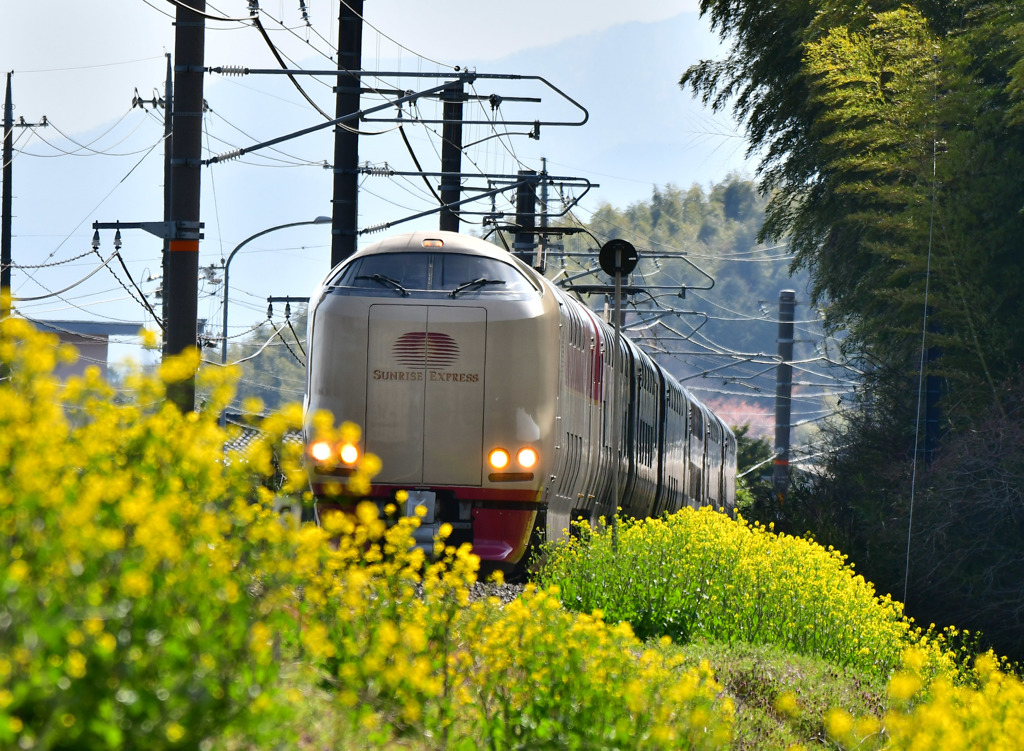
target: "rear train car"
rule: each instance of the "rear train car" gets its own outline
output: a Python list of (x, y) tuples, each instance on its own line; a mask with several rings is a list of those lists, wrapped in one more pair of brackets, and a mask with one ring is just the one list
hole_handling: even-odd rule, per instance
[[(441, 524), (452, 525), (452, 543), (470, 542), (481, 559), (509, 569), (521, 563), (535, 530), (556, 538), (575, 519), (609, 518), (617, 508), (633, 516), (655, 515), (689, 505), (735, 506), (735, 440), (729, 428), (624, 336), (615, 348), (614, 332), (603, 320), (519, 260), (488, 242), (456, 233), (433, 231), (395, 236), (365, 248), (334, 269), (310, 300), (306, 419), (310, 482), (320, 505), (340, 506), (359, 500), (338, 492), (361, 452), (375, 453), (383, 463), (368, 497), (383, 506), (405, 490), (409, 510), (418, 504), (428, 509), (416, 539), (427, 549)], [(319, 410), (329, 410), (336, 423), (351, 421), (363, 427), (359, 445), (348, 447), (314, 445), (313, 416)], [(619, 455), (611, 449), (618, 431)]]

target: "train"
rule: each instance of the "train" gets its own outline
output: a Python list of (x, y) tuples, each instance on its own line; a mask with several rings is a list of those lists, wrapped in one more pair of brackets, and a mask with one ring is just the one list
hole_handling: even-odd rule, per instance
[[(642, 350), (584, 304), (507, 251), (483, 239), (448, 231), (419, 231), (392, 236), (362, 248), (331, 270), (311, 296), (308, 319), (304, 435), (310, 484), (319, 509), (336, 508), (369, 498), (383, 508), (391, 502), (408, 513), (422, 505), (417, 541), (427, 551), (442, 524), (450, 525), (449, 545), (469, 542), (483, 564), (513, 572), (527, 564), (528, 550), (540, 540), (556, 540), (581, 521), (595, 523), (619, 513), (637, 518), (657, 516), (690, 505), (734, 510), (737, 445), (733, 430)], [(316, 439), (313, 416), (320, 410), (363, 427), (358, 441), (336, 444)], [(363, 498), (338, 492), (365, 452), (379, 456), (382, 468)]]

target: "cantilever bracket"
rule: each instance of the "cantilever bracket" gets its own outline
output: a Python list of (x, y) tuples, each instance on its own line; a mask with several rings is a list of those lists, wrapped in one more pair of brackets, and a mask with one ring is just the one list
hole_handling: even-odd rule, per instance
[(141, 229), (162, 239), (179, 239), (198, 240), (204, 237), (202, 230), (205, 223), (195, 221), (177, 220), (179, 221), (153, 222), (93, 222), (93, 230), (108, 229)]

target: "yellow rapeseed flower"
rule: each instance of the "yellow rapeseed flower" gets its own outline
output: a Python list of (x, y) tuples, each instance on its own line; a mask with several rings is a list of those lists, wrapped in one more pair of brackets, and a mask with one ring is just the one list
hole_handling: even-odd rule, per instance
[(76, 650), (69, 651), (67, 659), (66, 671), (69, 676), (73, 678), (82, 678), (86, 673), (86, 668), (87, 662), (85, 656), (80, 652)]
[(132, 570), (124, 573), (120, 578), (120, 587), (122, 592), (126, 595), (133, 598), (141, 598), (146, 596), (152, 591), (152, 582), (150, 577), (144, 572), (137, 570)]
[(177, 743), (184, 737), (186, 732), (183, 726), (176, 722), (172, 722), (166, 727), (165, 734), (168, 740), (172, 743)]
[(905, 702), (909, 701), (922, 687), (922, 681), (918, 676), (907, 672), (899, 672), (890, 680), (888, 688), (888, 695), (896, 701)]
[(782, 714), (790, 717), (794, 717), (798, 714), (799, 708), (797, 697), (792, 691), (785, 691), (777, 696), (774, 703), (775, 709)]
[(853, 729), (854, 724), (853, 719), (849, 713), (840, 709), (832, 709), (825, 715), (825, 728), (832, 737), (841, 740), (846, 739)]
[(7, 579), (14, 584), (19, 584), (27, 578), (30, 569), (27, 563), (23, 560), (18, 559), (10, 563), (7, 568)]

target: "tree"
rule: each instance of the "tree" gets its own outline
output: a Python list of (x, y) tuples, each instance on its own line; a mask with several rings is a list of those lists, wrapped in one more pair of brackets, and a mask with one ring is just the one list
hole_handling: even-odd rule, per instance
[(288, 403), (302, 402), (305, 391), (305, 365), (307, 314), (304, 305), (296, 312), (292, 312), (282, 321), (265, 320), (240, 342), (230, 345), (228, 349), (228, 363), (238, 363), (240, 374), (236, 396), (232, 404), (232, 409), (243, 410), (246, 399), (255, 398), (262, 402), (264, 410), (275, 410)]
[(1007, 374), (1022, 355), (1019, 331), (1022, 310), (1010, 301), (1020, 297), (1024, 268), (1014, 243), (1022, 228), (1019, 210), (1024, 192), (1021, 131), (1011, 118), (1015, 82), (1024, 77), (1009, 11), (997, 3), (920, 3), (918, 9), (897, 3), (787, 2), (704, 0), (702, 10), (733, 47), (726, 61), (704, 61), (688, 69), (680, 81), (717, 108), (731, 105), (747, 126), (749, 140), (763, 151), (761, 189), (770, 195), (761, 240), (789, 239), (797, 255), (795, 266), (811, 271), (815, 299), (824, 305), (832, 329), (848, 331), (847, 353), (870, 364), (910, 371), (919, 344), (926, 282), (934, 285), (927, 300), (939, 325), (927, 342), (944, 348), (942, 374), (968, 411), (994, 395), (994, 382)]
[(919, 612), (931, 621), (944, 617), (962, 627), (982, 631), (989, 640), (1015, 659), (1024, 659), (1024, 593), (1020, 585), (1020, 572), (1024, 566), (1024, 380), (1019, 376), (999, 386), (1005, 411), (993, 407), (974, 421), (970, 429), (956, 434), (929, 468), (923, 492), (915, 505), (910, 564), (914, 587), (908, 598)]
[[(979, 464), (987, 449), (971, 437), (1008, 416), (1013, 404), (1000, 382), (1013, 375), (1024, 356), (1024, 258), (1019, 249), (1024, 223), (1024, 12), (1020, 3), (973, 1), (703, 0), (702, 12), (732, 46), (725, 61), (703, 61), (684, 72), (680, 83), (716, 108), (732, 107), (761, 156), (761, 189), (769, 198), (760, 240), (788, 238), (796, 254), (795, 266), (810, 271), (813, 292), (833, 330), (847, 332), (842, 353), (864, 373), (861, 388), (843, 423), (834, 427), (822, 478), (812, 484), (819, 510), (805, 507), (816, 536), (837, 542), (882, 589), (902, 594), (913, 477), (918, 491), (946, 515), (927, 516), (929, 529), (914, 533), (914, 543), (931, 552), (920, 562), (912, 552), (909, 580), (910, 605), (954, 618), (998, 601), (1007, 622), (1016, 624), (1020, 598), (1007, 598), (995, 572), (992, 545), (981, 545), (971, 531), (977, 507), (963, 498), (966, 477), (985, 487)], [(919, 442), (918, 377), (924, 350), (942, 350), (925, 372), (941, 380), (943, 440), (933, 472), (917, 474), (913, 463)], [(1004, 431), (1003, 455), (1019, 456), (1021, 436)]]

